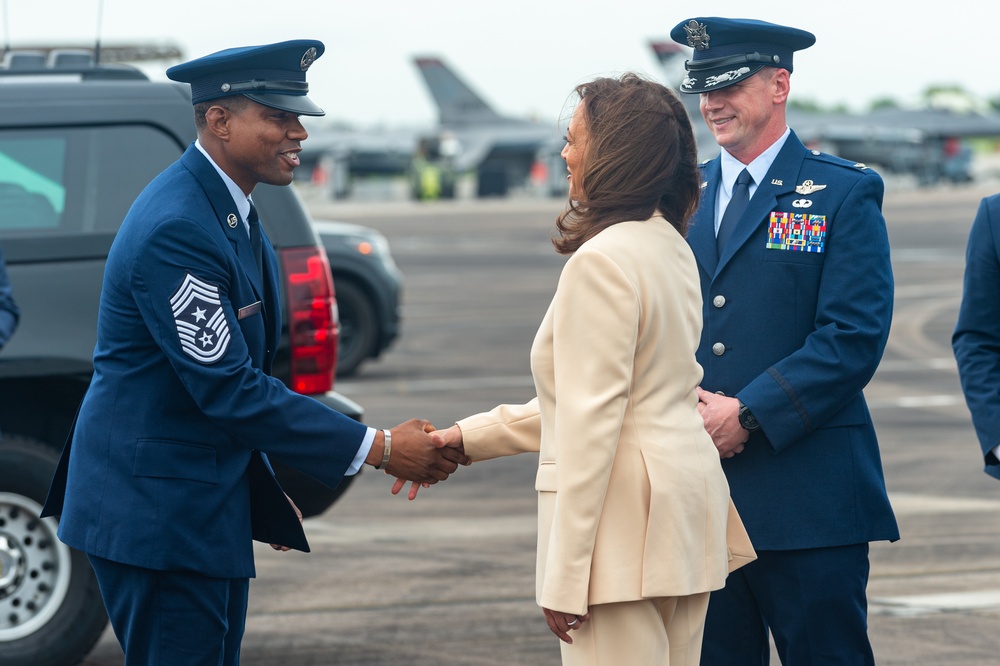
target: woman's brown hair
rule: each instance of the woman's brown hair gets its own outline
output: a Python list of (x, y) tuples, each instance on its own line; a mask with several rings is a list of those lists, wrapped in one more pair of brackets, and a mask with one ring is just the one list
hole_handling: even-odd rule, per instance
[(578, 111), (585, 114), (587, 133), (582, 172), (573, 174), (583, 193), (579, 200), (571, 200), (568, 207), (557, 219), (558, 237), (552, 240), (561, 254), (572, 254), (586, 241), (613, 224), (631, 220), (647, 220), (658, 210), (682, 235), (686, 235), (689, 219), (699, 205), (700, 177), (697, 165), (697, 152), (690, 120), (677, 95), (665, 86), (630, 72), (616, 78), (602, 77), (578, 86), (575, 90), (580, 99)]

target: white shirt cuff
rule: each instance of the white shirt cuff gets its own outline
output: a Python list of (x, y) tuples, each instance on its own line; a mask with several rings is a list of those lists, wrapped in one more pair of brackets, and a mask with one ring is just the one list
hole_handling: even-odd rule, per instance
[(372, 446), (377, 432), (375, 428), (369, 427), (366, 434), (352, 463), (345, 473), (345, 476), (354, 476), (361, 468), (365, 462)]

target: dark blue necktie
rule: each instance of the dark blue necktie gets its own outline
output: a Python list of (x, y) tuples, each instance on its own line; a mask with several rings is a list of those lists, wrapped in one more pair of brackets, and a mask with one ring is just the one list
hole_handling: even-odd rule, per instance
[(251, 200), (250, 205), (250, 209), (247, 221), (249, 227), (251, 247), (259, 275), (263, 278), (262, 261), (262, 245), (259, 218), (255, 207)]
[(724, 213), (717, 234), (717, 253), (721, 257), (725, 245), (749, 203), (749, 185), (754, 181), (746, 168), (738, 176), (732, 192), (732, 196)]

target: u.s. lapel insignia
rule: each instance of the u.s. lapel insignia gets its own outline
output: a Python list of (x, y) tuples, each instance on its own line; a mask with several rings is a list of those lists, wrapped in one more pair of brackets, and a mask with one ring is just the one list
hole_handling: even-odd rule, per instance
[(700, 189), (704, 189), (706, 188), (708, 183), (706, 182), (702, 182), (700, 187), (702, 188)]
[(778, 186), (782, 186), (784, 182), (780, 179), (772, 179), (771, 184), (771, 185)]
[(796, 208), (809, 208), (813, 204), (812, 200), (806, 199), (797, 199), (792, 202), (792, 206)]
[(795, 187), (795, 193), (803, 195), (809, 195), (826, 188), (826, 185), (817, 185), (811, 180), (804, 180), (802, 184)]
[(230, 228), (236, 228), (238, 223), (238, 219), (236, 215), (231, 213), (227, 218), (227, 222)]

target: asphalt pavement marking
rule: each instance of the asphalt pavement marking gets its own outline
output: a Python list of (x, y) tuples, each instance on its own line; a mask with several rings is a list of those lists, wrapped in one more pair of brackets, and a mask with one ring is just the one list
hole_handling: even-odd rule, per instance
[(894, 513), (898, 516), (903, 515), (931, 515), (977, 513), (1000, 513), (1000, 500), (944, 496), (891, 492), (889, 496)]
[(378, 522), (331, 519), (310, 519), (303, 524), (309, 540), (312, 544), (328, 544), (355, 545), (361, 543), (399, 543), (438, 542), (444, 540), (477, 540), (519, 537), (536, 537), (537, 519), (535, 512), (527, 515), (459, 518), (424, 518), (416, 517)]
[(1000, 590), (981, 590), (983, 591), (883, 597), (877, 597), (869, 599), (870, 614), (910, 617), (942, 613), (959, 613), (963, 612), (1000, 610)]

